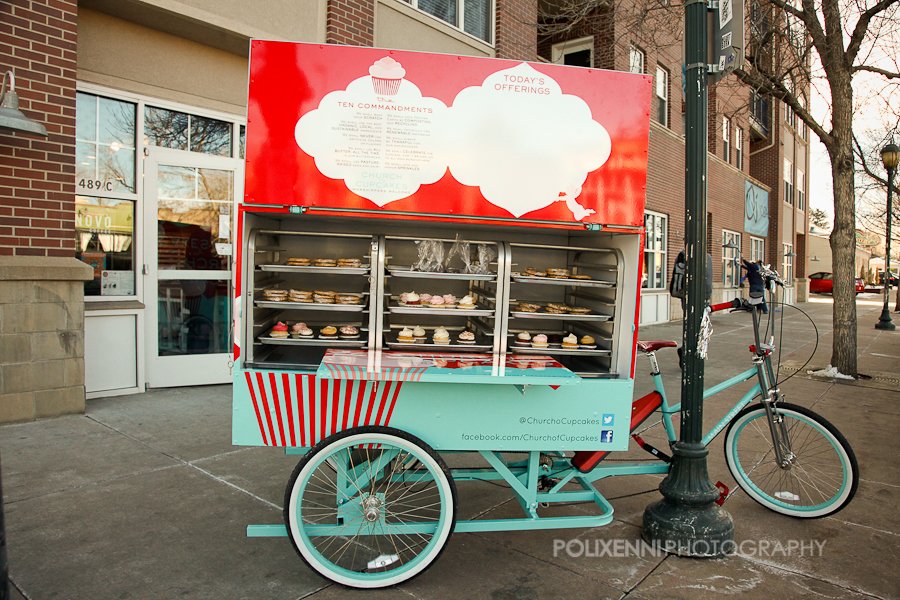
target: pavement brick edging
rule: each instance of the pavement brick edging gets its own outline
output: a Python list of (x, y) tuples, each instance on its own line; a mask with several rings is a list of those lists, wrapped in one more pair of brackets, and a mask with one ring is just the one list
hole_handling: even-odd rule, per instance
[(85, 407), (84, 374), (84, 313), (83, 282), (94, 278), (91, 267), (73, 258), (47, 257), (0, 257), (0, 422), (24, 421), (63, 414), (83, 412)]

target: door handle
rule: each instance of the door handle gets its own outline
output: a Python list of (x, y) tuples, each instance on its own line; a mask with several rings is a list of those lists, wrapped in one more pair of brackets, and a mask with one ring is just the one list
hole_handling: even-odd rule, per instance
[(149, 273), (149, 267), (147, 264), (143, 264), (142, 269), (142, 274), (144, 275), (148, 275)]

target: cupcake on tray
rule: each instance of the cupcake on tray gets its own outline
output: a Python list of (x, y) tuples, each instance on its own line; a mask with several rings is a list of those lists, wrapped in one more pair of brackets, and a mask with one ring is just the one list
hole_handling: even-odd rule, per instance
[(322, 328), (319, 333), (319, 339), (337, 339), (337, 328), (333, 326), (329, 325)]
[(424, 293), (420, 295), (420, 300), (421, 304), (427, 306), (430, 302), (432, 295), (428, 293)]
[(533, 348), (546, 348), (549, 346), (548, 339), (547, 335), (543, 334), (538, 334), (533, 336), (531, 340), (531, 344)]
[(428, 305), (433, 308), (446, 308), (445, 299), (441, 296), (437, 295), (433, 295), (430, 299)]
[(444, 302), (444, 308), (454, 308), (457, 304), (457, 298), (452, 294), (443, 294), (442, 298)]
[(514, 342), (514, 346), (521, 347), (530, 347), (532, 344), (532, 337), (526, 330), (517, 334)]
[(475, 344), (475, 334), (470, 331), (466, 330), (461, 332), (460, 332), (457, 339), (460, 344)]
[(563, 349), (578, 349), (579, 345), (579, 340), (575, 335), (570, 333), (562, 339), (561, 345)]
[(416, 341), (412, 330), (405, 326), (398, 334), (397, 340), (401, 343), (413, 343)]
[(419, 326), (415, 326), (413, 329), (413, 335), (414, 339), (418, 342), (424, 342), (427, 338), (427, 332), (423, 327)]
[(450, 345), (450, 337), (448, 332), (445, 328), (441, 327), (437, 327), (434, 331), (433, 338), (433, 343), (437, 345)]
[(307, 326), (305, 326), (299, 330), (299, 339), (310, 339), (314, 338), (314, 331)]
[(469, 295), (466, 295), (459, 299), (457, 304), (457, 308), (463, 310), (470, 310), (475, 309), (476, 305), (473, 296)]
[(299, 338), (302, 330), (306, 328), (306, 323), (298, 322), (291, 325), (290, 330), (290, 336), (293, 338)]
[(283, 322), (278, 321), (272, 328), (269, 333), (269, 336), (273, 338), (287, 338), (289, 334), (288, 331), (288, 326)]
[(586, 335), (581, 338), (580, 343), (580, 347), (584, 349), (596, 349), (597, 345), (594, 337)]
[(359, 338), (360, 330), (356, 326), (348, 325), (340, 327), (339, 332), (339, 337), (342, 339), (348, 339), (350, 340)]
[(405, 306), (420, 306), (420, 296), (414, 291), (409, 292), (405, 292), (400, 295), (399, 300), (400, 305)]

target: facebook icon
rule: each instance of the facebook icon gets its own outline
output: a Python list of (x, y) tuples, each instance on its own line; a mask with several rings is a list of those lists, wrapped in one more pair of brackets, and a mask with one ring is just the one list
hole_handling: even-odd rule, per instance
[(613, 443), (613, 430), (601, 430), (601, 443)]

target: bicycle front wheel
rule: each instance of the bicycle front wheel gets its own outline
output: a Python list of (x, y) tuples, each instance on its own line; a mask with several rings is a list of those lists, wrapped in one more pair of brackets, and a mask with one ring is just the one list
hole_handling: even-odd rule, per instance
[(321, 575), (346, 586), (360, 588), (381, 588), (404, 582), (423, 572), (440, 554), (455, 525), (456, 493), (449, 471), (439, 455), (422, 441), (401, 431), (384, 427), (363, 427), (342, 432), (327, 438), (311, 449), (297, 465), (286, 489), (284, 516), (291, 541), (303, 560)]
[(760, 504), (776, 512), (798, 518), (819, 518), (836, 513), (851, 501), (857, 489), (859, 477), (857, 460), (850, 445), (839, 431), (823, 417), (803, 407), (780, 402), (775, 410), (783, 422), (790, 446), (789, 464), (782, 466), (777, 462), (765, 406), (761, 404), (749, 406), (739, 413), (728, 426), (725, 438), (725, 458), (731, 474), (748, 495)]

